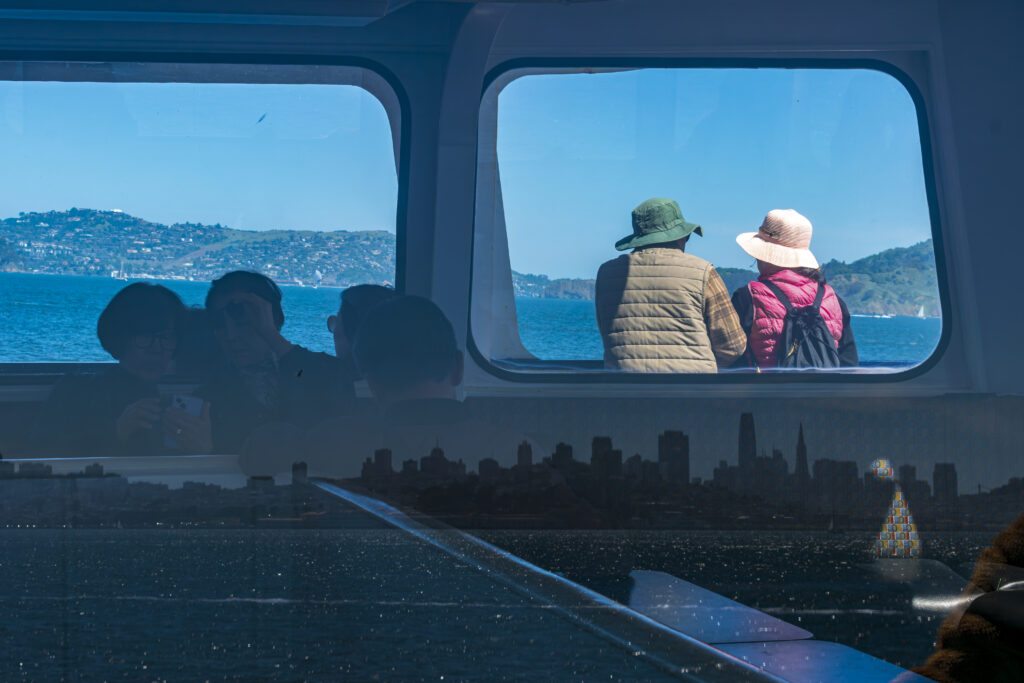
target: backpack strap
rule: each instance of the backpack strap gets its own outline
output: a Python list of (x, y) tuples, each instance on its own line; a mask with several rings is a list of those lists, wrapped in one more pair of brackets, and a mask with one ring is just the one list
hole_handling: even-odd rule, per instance
[(825, 286), (819, 283), (813, 305), (814, 309), (820, 311), (820, 307), (824, 297)]
[[(757, 361), (756, 356), (750, 346), (749, 339), (749, 335), (753, 328), (751, 325), (751, 330), (746, 332), (748, 340), (744, 353), (750, 366), (755, 369), (757, 373), (761, 373), (761, 369)], [(749, 297), (750, 295), (751, 319), (753, 323), (754, 313), (755, 301), (751, 287), (751, 282), (748, 283), (746, 287)]]
[(760, 284), (765, 285), (785, 307), (787, 314), (792, 313), (794, 308), (789, 299), (779, 287), (773, 283), (767, 280), (760, 281), (759, 279)]
[[(766, 280), (762, 281), (759, 280), (760, 284), (765, 285), (785, 307), (787, 314), (793, 312), (794, 308), (790, 300), (778, 286), (770, 281)], [(812, 305), (814, 309), (820, 311), (820, 307), (823, 300), (825, 287), (819, 283), (816, 293), (814, 301)]]

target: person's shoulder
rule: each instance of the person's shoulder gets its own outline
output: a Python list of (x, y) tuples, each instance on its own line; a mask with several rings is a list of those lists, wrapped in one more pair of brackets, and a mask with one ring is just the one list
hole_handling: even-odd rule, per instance
[(701, 257), (691, 253), (676, 250), (678, 260), (692, 265), (698, 267), (705, 269), (708, 273), (712, 272), (716, 272), (712, 263), (709, 261)]
[(633, 252), (630, 256), (633, 260), (644, 265), (662, 265), (683, 266), (700, 269), (706, 272), (714, 268), (711, 262), (696, 255), (676, 248), (660, 247), (652, 247)]
[(732, 292), (731, 297), (734, 302), (746, 301), (751, 299), (750, 283), (747, 283), (740, 287), (739, 287)]
[(305, 433), (304, 455), (310, 468), (310, 473), (319, 476), (348, 477), (358, 476), (362, 464), (366, 458), (372, 457), (377, 449), (396, 445), (387, 443), (387, 430), (381, 418), (373, 411), (358, 415), (338, 416), (319, 422)]
[(108, 381), (103, 378), (106, 373), (73, 373), (62, 375), (52, 387), (49, 394), (50, 401), (82, 396), (94, 391)]
[(340, 415), (331, 417), (318, 422), (308, 430), (308, 434), (322, 440), (328, 440), (335, 436), (340, 440), (351, 434), (371, 430), (379, 430), (384, 422), (377, 412), (371, 409), (367, 409), (351, 415)]
[(341, 370), (342, 365), (338, 358), (332, 355), (322, 352), (314, 351), (298, 345), (295, 345), (290, 351), (281, 358), (280, 363), (281, 367), (294, 368), (314, 367), (320, 369), (332, 369)]
[(628, 263), (631, 254), (627, 253), (623, 253), (602, 263), (598, 270), (599, 276), (602, 272), (606, 272), (611, 269), (619, 268)]
[(848, 306), (841, 296), (829, 285), (825, 285), (826, 289), (827, 288), (825, 293), (834, 296), (839, 308), (842, 313), (848, 316), (849, 312)]
[(318, 351), (313, 351), (305, 347), (298, 345), (294, 345), (292, 349), (284, 357), (292, 357), (306, 359), (315, 359), (326, 362), (337, 362), (337, 358), (327, 353)]

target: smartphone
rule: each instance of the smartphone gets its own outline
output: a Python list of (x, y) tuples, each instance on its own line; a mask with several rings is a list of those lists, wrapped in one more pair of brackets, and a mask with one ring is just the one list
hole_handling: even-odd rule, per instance
[(204, 401), (202, 398), (193, 396), (186, 395), (174, 394), (171, 398), (170, 405), (187, 413), (195, 417), (200, 417)]
[[(195, 417), (200, 417), (204, 401), (202, 398), (188, 395), (175, 394), (170, 397), (168, 405), (183, 411)], [(171, 436), (165, 434), (164, 439), (164, 446), (170, 448), (177, 449), (181, 448), (180, 444)]]

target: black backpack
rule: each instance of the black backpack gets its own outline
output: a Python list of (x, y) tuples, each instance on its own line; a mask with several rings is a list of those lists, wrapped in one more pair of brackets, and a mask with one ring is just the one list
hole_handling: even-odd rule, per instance
[(777, 344), (777, 368), (839, 368), (840, 364), (836, 342), (820, 313), (820, 307), (825, 289), (824, 285), (819, 284), (813, 305), (798, 308), (793, 306), (789, 299), (778, 286), (771, 282), (762, 280), (761, 284), (765, 285), (786, 308), (782, 332)]

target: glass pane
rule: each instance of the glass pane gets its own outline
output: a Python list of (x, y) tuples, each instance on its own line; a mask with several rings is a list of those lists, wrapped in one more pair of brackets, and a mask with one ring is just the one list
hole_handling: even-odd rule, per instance
[(0, 362), (110, 361), (95, 334), (97, 317), (115, 293), (131, 281), (160, 283), (178, 294), (187, 306), (202, 306), (210, 281), (232, 270), (253, 270), (267, 275), (284, 289), (285, 337), (314, 351), (333, 351), (333, 342), (323, 320), (338, 309), (339, 290), (360, 283), (393, 285), (395, 278), (395, 221), (397, 182), (390, 122), (379, 100), (359, 86), (300, 83), (73, 82), (0, 81), (0, 146), (5, 151), (0, 175), (5, 191), (0, 199), (0, 284), (6, 304), (0, 312)]
[[(775, 348), (783, 334), (784, 307), (758, 280), (778, 280), (795, 307), (812, 304), (818, 281), (827, 283), (820, 313), (844, 368), (857, 372), (902, 370), (922, 362), (935, 350), (942, 326), (916, 109), (905, 87), (886, 73), (859, 69), (643, 69), (596, 73), (528, 74), (514, 79), (499, 92), (497, 103), (497, 158), (518, 330), (525, 354), (493, 356), (518, 369), (539, 370), (553, 367), (540, 361), (577, 361), (565, 367), (618, 369), (646, 372), (706, 372), (787, 365)], [(685, 221), (669, 230), (667, 217), (634, 227), (631, 212), (652, 197), (676, 201), (671, 220)], [(732, 294), (746, 290), (752, 279), (756, 283), (736, 306), (744, 337), (753, 334), (748, 354), (735, 361), (736, 334), (719, 290)], [(724, 286), (707, 293), (709, 274), (677, 271), (682, 257), (688, 269), (712, 263)], [(668, 294), (640, 278), (665, 275), (681, 293)], [(594, 284), (600, 266), (607, 261), (604, 292)], [(794, 209), (796, 213), (771, 214), (774, 209)], [(608, 326), (602, 343), (599, 318)], [(690, 236), (680, 251), (678, 238)]]

